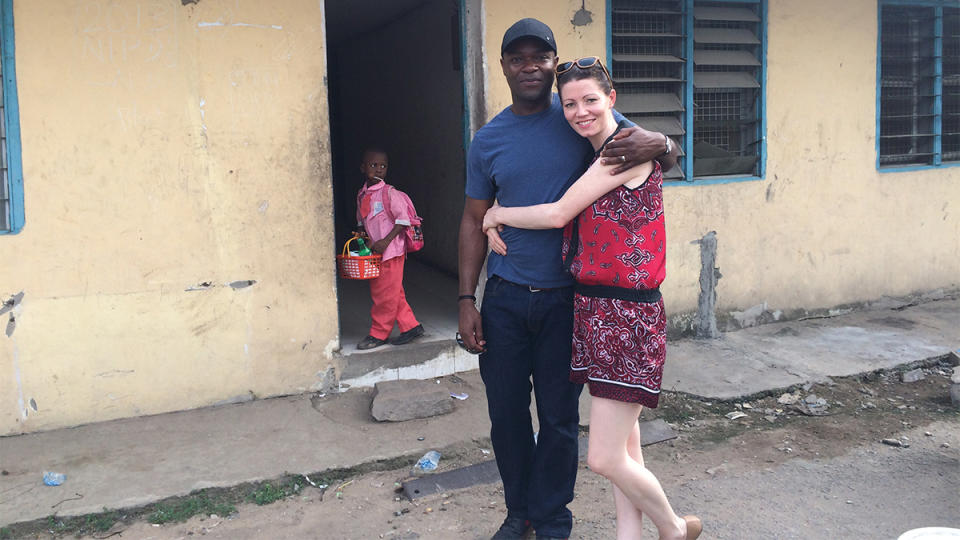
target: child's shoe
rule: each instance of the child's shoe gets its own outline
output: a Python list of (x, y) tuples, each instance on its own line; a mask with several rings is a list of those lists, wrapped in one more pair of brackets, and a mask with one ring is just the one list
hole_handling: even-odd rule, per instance
[(422, 325), (418, 324), (417, 326), (405, 332), (400, 333), (397, 337), (390, 341), (391, 344), (396, 345), (401, 345), (409, 343), (415, 339), (424, 335), (425, 331)]
[(357, 348), (359, 350), (366, 350), (378, 347), (387, 344), (387, 340), (378, 339), (368, 334), (363, 340), (358, 343)]

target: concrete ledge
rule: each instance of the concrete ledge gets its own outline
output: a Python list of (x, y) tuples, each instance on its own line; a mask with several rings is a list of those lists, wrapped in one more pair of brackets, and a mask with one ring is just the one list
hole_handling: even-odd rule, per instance
[(340, 382), (345, 388), (358, 387), (371, 387), (381, 381), (412, 379), (426, 379), (479, 369), (479, 357), (468, 353), (459, 347), (454, 340), (448, 340), (416, 342), (401, 346), (384, 346), (368, 352), (343, 356), (344, 366), (340, 376)]
[(367, 351), (356, 351), (342, 357), (346, 363), (341, 375), (341, 380), (353, 379), (380, 369), (391, 369), (420, 364), (445, 354), (452, 355), (457, 346), (454, 340), (424, 341), (420, 340), (403, 346), (386, 345)]
[(690, 394), (709, 399), (732, 400), (768, 391), (784, 389), (807, 382), (822, 382), (831, 377), (842, 377), (883, 369), (888, 369), (946, 355), (960, 347), (960, 299), (946, 299), (917, 305), (852, 313), (841, 316), (771, 324), (724, 334), (719, 339), (683, 340), (668, 343), (662, 389)]

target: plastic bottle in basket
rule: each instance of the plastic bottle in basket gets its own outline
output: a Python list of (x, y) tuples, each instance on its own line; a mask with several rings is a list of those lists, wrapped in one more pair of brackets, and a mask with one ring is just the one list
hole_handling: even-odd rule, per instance
[(362, 238), (357, 237), (357, 242), (360, 248), (358, 251), (359, 256), (370, 256), (372, 253), (370, 249), (366, 245)]

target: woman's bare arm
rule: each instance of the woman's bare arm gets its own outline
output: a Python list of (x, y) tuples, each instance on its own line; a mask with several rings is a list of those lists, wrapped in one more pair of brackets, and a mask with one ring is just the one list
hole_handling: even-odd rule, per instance
[(483, 223), (484, 231), (503, 225), (527, 229), (550, 229), (563, 227), (592, 203), (619, 185), (629, 183), (640, 177), (646, 178), (654, 167), (651, 161), (616, 175), (609, 174), (617, 165), (602, 165), (598, 160), (570, 187), (560, 200), (555, 202), (523, 207), (506, 207), (494, 206), (486, 213)]

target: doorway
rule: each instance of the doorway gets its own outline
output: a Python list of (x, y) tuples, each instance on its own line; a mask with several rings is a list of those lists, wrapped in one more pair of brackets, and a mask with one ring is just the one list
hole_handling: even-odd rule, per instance
[[(404, 281), (407, 299), (428, 334), (419, 341), (451, 340), (457, 327), (456, 293), (457, 238), (464, 197), (465, 167), (465, 128), (464, 83), (459, 0), (326, 0), (328, 80), (335, 219), (335, 243), (340, 249), (355, 227), (355, 196), (361, 185), (359, 165), (364, 146), (376, 144), (385, 148), (390, 156), (387, 182), (408, 193), (424, 221), (425, 248), (407, 258)], [(370, 303), (368, 282), (339, 279), (337, 287), (342, 355), (400, 352), (401, 347), (384, 346), (368, 351), (356, 351), (356, 343), (368, 333)]]

